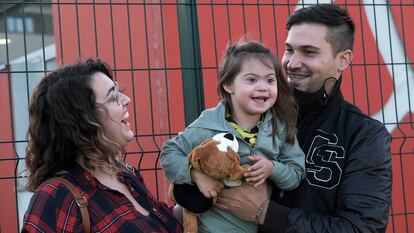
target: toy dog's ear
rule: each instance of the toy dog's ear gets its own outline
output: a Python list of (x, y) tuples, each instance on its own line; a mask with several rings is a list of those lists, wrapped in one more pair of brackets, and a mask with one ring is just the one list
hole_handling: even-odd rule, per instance
[(207, 148), (213, 144), (214, 144), (215, 147), (218, 143), (217, 141), (210, 139), (208, 139), (201, 143), (200, 145), (196, 147), (189, 153), (188, 158), (194, 169), (195, 168), (200, 169), (200, 165), (199, 161), (204, 152)]
[(193, 149), (188, 156), (188, 160), (189, 160), (193, 168), (195, 168), (199, 169), (200, 167), (199, 161), (201, 156), (201, 148), (200, 148), (197, 147)]
[(231, 170), (229, 173), (229, 179), (232, 180), (237, 180), (242, 178), (245, 170), (244, 168), (240, 166), (240, 158), (238, 154), (232, 149), (229, 147), (228, 147), (226, 155), (231, 159), (233, 163), (232, 166)]
[(234, 161), (235, 164), (239, 164), (240, 163), (240, 159), (238, 155), (232, 148), (228, 147), (227, 149), (227, 153), (226, 153), (229, 158), (233, 161)]

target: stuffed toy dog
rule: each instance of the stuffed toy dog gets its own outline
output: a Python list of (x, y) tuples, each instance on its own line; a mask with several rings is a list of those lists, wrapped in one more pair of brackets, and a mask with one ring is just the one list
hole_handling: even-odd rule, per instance
[[(198, 169), (210, 176), (217, 179), (222, 179), (226, 186), (239, 186), (245, 170), (240, 164), (240, 158), (237, 153), (238, 149), (238, 142), (234, 135), (227, 133), (221, 133), (216, 135), (211, 139), (206, 140), (192, 150), (188, 155), (188, 159), (194, 169)], [(176, 190), (171, 184), (169, 191), (170, 198), (176, 203), (179, 194), (179, 198), (186, 198), (188, 202), (196, 202), (201, 199), (207, 200), (213, 203), (204, 205), (210, 208), (215, 200), (205, 198), (198, 189), (196, 185), (185, 185), (189, 188), (182, 188), (185, 186), (179, 185), (181, 190)], [(185, 233), (197, 233), (198, 229), (197, 222), (197, 218), (198, 214), (183, 208), (183, 225)]]

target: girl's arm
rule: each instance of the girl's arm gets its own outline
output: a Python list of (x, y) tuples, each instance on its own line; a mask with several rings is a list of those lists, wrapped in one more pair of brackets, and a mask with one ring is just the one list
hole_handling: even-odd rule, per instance
[(299, 145), (296, 137), (293, 144), (285, 144), (280, 147), (280, 153), (276, 160), (272, 161), (274, 167), (272, 175), (268, 178), (277, 185), (280, 189), (285, 190), (291, 190), (299, 186), (300, 183), (304, 177), (305, 173), (305, 156)]
[(190, 173), (190, 164), (187, 158), (187, 156), (195, 146), (199, 145), (202, 142), (193, 128), (187, 128), (186, 130), (175, 137), (165, 142), (162, 150), (160, 154), (160, 162), (166, 176), (169, 181), (176, 184), (192, 184), (192, 181)]

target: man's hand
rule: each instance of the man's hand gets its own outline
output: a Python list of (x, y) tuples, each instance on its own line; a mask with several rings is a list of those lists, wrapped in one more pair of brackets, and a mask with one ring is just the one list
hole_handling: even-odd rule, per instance
[(257, 219), (258, 210), (260, 206), (265, 201), (270, 199), (267, 193), (267, 184), (265, 183), (257, 187), (244, 182), (241, 186), (228, 189), (225, 189), (220, 192), (216, 202), (215, 207), (228, 211), (245, 220), (262, 224), (264, 219), (262, 216), (266, 216), (267, 206), (263, 210), (259, 219)]
[(273, 172), (274, 167), (272, 161), (269, 160), (264, 157), (258, 156), (249, 156), (250, 160), (254, 162), (254, 164), (248, 167), (247, 170), (244, 175), (246, 178), (246, 182), (250, 183), (257, 187), (263, 184), (266, 180)]
[(206, 198), (213, 198), (217, 197), (218, 193), (223, 189), (224, 185), (222, 181), (217, 179), (215, 179), (205, 174), (199, 170), (194, 168), (192, 168), (190, 173), (191, 175), (192, 180), (196, 183), (199, 189), (203, 194)]

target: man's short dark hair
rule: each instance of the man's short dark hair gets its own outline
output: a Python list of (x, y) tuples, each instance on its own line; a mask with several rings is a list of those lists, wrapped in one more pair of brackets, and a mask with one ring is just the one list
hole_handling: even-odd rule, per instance
[(304, 23), (309, 23), (320, 24), (324, 25), (328, 27), (328, 31), (325, 39), (331, 44), (333, 53), (335, 56), (338, 52), (343, 51), (348, 49), (353, 50), (355, 26), (353, 21), (346, 10), (341, 8), (337, 5), (333, 4), (317, 4), (309, 7), (299, 9), (289, 16), (286, 25), (286, 29), (289, 30), (292, 26), (297, 25)]

